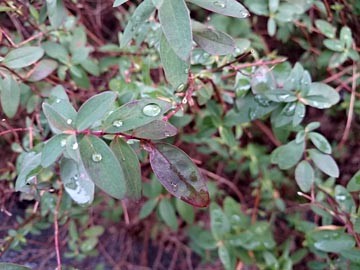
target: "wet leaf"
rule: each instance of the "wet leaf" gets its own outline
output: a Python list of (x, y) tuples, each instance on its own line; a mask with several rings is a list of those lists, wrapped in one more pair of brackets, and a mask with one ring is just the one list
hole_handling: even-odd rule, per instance
[(88, 175), (91, 179), (98, 187), (111, 196), (118, 199), (122, 199), (125, 195), (126, 191), (126, 187), (124, 173), (116, 157), (106, 143), (102, 140), (94, 136), (90, 135), (91, 136), (86, 136), (80, 141), (79, 146), (80, 153), (82, 162)]
[(116, 97), (116, 93), (109, 91), (107, 91), (93, 96), (89, 99), (80, 107), (76, 120), (76, 128), (80, 131), (89, 128), (93, 124), (99, 120), (101, 120), (114, 104)]
[(90, 204), (94, 198), (95, 186), (94, 184), (88, 175), (83, 165), (74, 161), (74, 160), (63, 158), (60, 165), (60, 174), (61, 180), (64, 185), (65, 190), (74, 201), (79, 204), (86, 205)]
[(177, 133), (177, 128), (170, 124), (169, 122), (160, 120), (156, 120), (152, 122), (150, 122), (150, 123), (138, 128), (134, 129), (131, 135), (138, 138), (143, 138), (153, 140), (159, 140), (175, 136)]
[(41, 160), (41, 153), (29, 152), (30, 153), (25, 153), (22, 161), (21, 168), (18, 174), (18, 176), (16, 180), (15, 190), (18, 191), (25, 191), (24, 187), (27, 185), (27, 181), (33, 176), (37, 174), (36, 173), (41, 167), (40, 168)]
[(171, 103), (158, 99), (142, 99), (140, 100), (135, 100), (125, 104), (116, 110), (107, 117), (104, 121), (103, 128), (104, 132), (113, 133), (121, 132), (133, 129), (147, 124), (151, 122), (162, 118), (164, 113), (168, 111), (171, 107)]
[(182, 150), (172, 145), (164, 143), (157, 143), (152, 145), (152, 149), (150, 151), (150, 164), (155, 174), (164, 187), (173, 195), (188, 203), (198, 207), (206, 207), (209, 203), (209, 194), (203, 178), (195, 164), (192, 161)]
[(164, 1), (160, 7), (158, 11), (160, 23), (162, 27), (165, 36), (170, 46), (177, 55), (182, 59), (186, 61), (190, 56), (191, 51), (192, 47), (192, 35), (190, 19), (189, 11), (186, 5), (184, 0), (173, 0), (171, 1)]
[(73, 119), (69, 118), (67, 118), (62, 114), (55, 110), (53, 106), (48, 104), (49, 103), (43, 103), (42, 107), (45, 115), (53, 132), (56, 133), (60, 133), (67, 130), (72, 130), (74, 129), (72, 125), (73, 121)]
[(187, 1), (195, 4), (201, 7), (220, 14), (237, 18), (245, 18), (249, 16), (251, 16), (250, 15), (246, 8), (236, 0), (211, 0), (213, 1), (207, 0), (189, 0)]
[(110, 144), (111, 149), (115, 155), (123, 171), (127, 189), (127, 195), (138, 200), (141, 196), (141, 191), (142, 187), (141, 174), (140, 164), (137, 156), (135, 152), (125, 141), (118, 137), (116, 137)]
[(66, 144), (66, 139), (68, 135), (62, 134), (58, 134), (50, 139), (46, 142), (44, 148), (42, 149), (41, 166), (45, 168), (48, 167), (54, 163), (60, 156), (63, 152), (65, 148)]

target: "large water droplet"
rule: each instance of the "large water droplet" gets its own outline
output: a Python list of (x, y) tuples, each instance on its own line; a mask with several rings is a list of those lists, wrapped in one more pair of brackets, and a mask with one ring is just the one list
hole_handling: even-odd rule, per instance
[(119, 127), (123, 126), (123, 121), (119, 120), (114, 120), (116, 121), (113, 121), (112, 125), (115, 127)]
[(296, 103), (290, 103), (286, 105), (284, 109), (284, 113), (286, 116), (290, 116), (294, 115), (296, 107)]
[(255, 97), (255, 101), (260, 104), (260, 105), (264, 107), (268, 107), (271, 103), (270, 104), (270, 100), (269, 100), (264, 97), (260, 95), (256, 95)]
[(177, 88), (176, 90), (179, 91), (179, 92), (184, 90), (185, 86), (184, 84), (180, 84)]
[(67, 119), (66, 123), (70, 125), (72, 123), (72, 119)]
[(225, 8), (226, 6), (225, 2), (223, 1), (217, 0), (219, 1), (214, 1), (213, 4), (214, 6), (222, 8)]
[(161, 112), (161, 107), (154, 103), (152, 103), (147, 105), (143, 108), (142, 112), (147, 116), (153, 117), (158, 116)]
[(336, 198), (337, 201), (345, 201), (346, 200), (346, 196), (344, 195), (337, 195)]
[(102, 159), (102, 155), (98, 153), (94, 153), (93, 155), (92, 153), (92, 160), (95, 162), (100, 162)]
[(59, 103), (61, 102), (61, 99), (57, 98), (59, 99), (55, 99), (57, 100), (54, 102)]
[(285, 94), (283, 95), (279, 95), (278, 97), (279, 101), (284, 101), (291, 95)]
[(65, 147), (66, 145), (66, 141), (67, 143), (66, 139), (62, 139), (60, 143), (61, 147)]
[(72, 146), (73, 151), (74, 150), (78, 149), (78, 143), (74, 143)]

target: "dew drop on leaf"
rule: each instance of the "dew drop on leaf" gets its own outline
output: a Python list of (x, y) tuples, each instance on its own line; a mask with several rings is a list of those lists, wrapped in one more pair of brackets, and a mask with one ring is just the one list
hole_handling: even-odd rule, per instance
[(55, 99), (57, 100), (54, 102), (59, 103), (61, 102), (61, 99)]
[(117, 120), (113, 121), (112, 125), (115, 127), (119, 127), (123, 126), (123, 122), (120, 120)]
[(66, 123), (70, 125), (72, 123), (72, 119), (67, 119)]
[(94, 153), (93, 155), (92, 153), (92, 160), (95, 162), (100, 162), (102, 159), (102, 155), (98, 153)]
[(225, 2), (223, 1), (215, 1), (213, 2), (214, 6), (222, 8), (225, 8), (226, 6)]
[(73, 151), (74, 150), (78, 149), (78, 143), (74, 143), (72, 146)]
[(143, 108), (143, 110), (142, 111), (144, 115), (151, 117), (154, 117), (160, 114), (161, 110), (160, 106), (156, 105), (158, 104), (152, 103), (147, 105)]
[(66, 145), (66, 139), (63, 139), (63, 141), (62, 139), (60, 143), (61, 147), (65, 147)]

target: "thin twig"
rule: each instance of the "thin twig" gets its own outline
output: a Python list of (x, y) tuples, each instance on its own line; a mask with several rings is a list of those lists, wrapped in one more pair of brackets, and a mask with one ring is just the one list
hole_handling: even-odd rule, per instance
[(356, 65), (354, 61), (353, 68), (353, 74), (352, 78), (353, 80), (352, 85), (352, 89), (350, 101), (349, 108), (348, 116), (344, 133), (340, 143), (338, 147), (340, 149), (342, 149), (349, 136), (351, 125), (353, 117), (355, 101), (356, 81), (356, 75), (355, 77), (356, 71)]
[(59, 244), (59, 231), (58, 218), (61, 200), (62, 198), (62, 185), (60, 185), (56, 206), (54, 213), (54, 233), (56, 257), (57, 262), (57, 266), (56, 270), (60, 270), (62, 269), (61, 256)]
[(255, 120), (254, 123), (270, 140), (275, 146), (279, 147), (281, 144), (281, 142), (275, 137), (270, 129), (264, 124), (260, 121), (259, 120)]

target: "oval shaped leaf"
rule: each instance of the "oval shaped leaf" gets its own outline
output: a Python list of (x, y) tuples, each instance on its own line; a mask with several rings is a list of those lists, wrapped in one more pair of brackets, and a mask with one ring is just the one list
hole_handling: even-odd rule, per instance
[(42, 167), (40, 167), (41, 161), (41, 153), (30, 152), (29, 153), (25, 153), (22, 162), (20, 171), (16, 180), (15, 190), (18, 191), (25, 191), (24, 187), (28, 184), (27, 183), (28, 179), (35, 175), (37, 171)]
[(234, 51), (236, 46), (234, 40), (228, 35), (224, 33), (211, 28), (205, 28), (201, 29), (198, 29), (193, 32), (194, 37), (194, 41), (204, 50), (209, 53), (215, 55), (223, 55), (230, 54)]
[(60, 173), (61, 179), (64, 185), (65, 190), (74, 201), (79, 204), (89, 204), (93, 201), (95, 189), (95, 185), (94, 184), (89, 177), (84, 167), (81, 163), (77, 163), (70, 159), (63, 158), (60, 165)]
[(314, 171), (312, 167), (308, 161), (302, 160), (297, 166), (295, 170), (295, 178), (298, 185), (303, 192), (307, 192), (310, 191), (310, 190), (315, 178)]
[(172, 145), (164, 143), (155, 143), (150, 151), (150, 164), (155, 174), (164, 187), (172, 194), (176, 197), (188, 203), (198, 207), (205, 207), (210, 203), (209, 194), (203, 178), (195, 164), (192, 161), (182, 150)]
[(165, 36), (171, 47), (178, 56), (182, 59), (186, 61), (190, 56), (191, 51), (192, 47), (192, 33), (191, 28), (189, 11), (184, 1), (185, 0), (173, 0), (169, 1), (164, 1), (158, 10), (159, 14), (159, 19)]
[(308, 135), (313, 144), (321, 151), (327, 154), (331, 154), (332, 150), (331, 146), (327, 139), (322, 135), (320, 133), (314, 132), (310, 132)]
[(164, 70), (166, 78), (171, 85), (177, 89), (183, 85), (184, 87), (187, 82), (188, 78), (189, 63), (181, 59), (174, 51), (170, 46), (164, 35), (162, 35), (160, 43), (160, 56), (161, 60)]
[(90, 135), (91, 136), (85, 136), (81, 140), (79, 144), (80, 156), (86, 172), (91, 179), (98, 187), (111, 196), (118, 199), (122, 199), (126, 192), (126, 188), (123, 171), (117, 159), (111, 150), (106, 143), (102, 140), (94, 136)]
[(173, 230), (177, 230), (178, 226), (177, 218), (175, 212), (174, 208), (169, 199), (165, 198), (161, 200), (159, 204), (159, 212), (160, 216), (168, 226), (172, 228)]
[(43, 103), (42, 107), (45, 115), (53, 132), (56, 133), (60, 133), (67, 130), (71, 130), (75, 129), (72, 126), (73, 119), (69, 118), (67, 118), (56, 110), (55, 110), (53, 106), (46, 103)]
[(5, 57), (2, 63), (8, 67), (8, 68), (15, 69), (26, 67), (31, 65), (38, 61), (44, 54), (44, 50), (40, 47), (30, 46), (26, 47), (23, 47), (15, 49), (9, 52)]
[(166, 112), (171, 108), (171, 104), (165, 101), (157, 99), (142, 99), (140, 100), (135, 100), (125, 104), (116, 110), (107, 117), (104, 121), (103, 128), (104, 132), (113, 133), (121, 132), (133, 129), (147, 124), (155, 120), (161, 119)]
[(109, 91), (107, 91), (93, 96), (89, 99), (80, 107), (76, 120), (76, 128), (80, 131), (89, 128), (93, 124), (102, 118), (110, 109), (114, 103), (116, 98), (116, 93)]
[(10, 76), (6, 76), (4, 80), (0, 80), (0, 100), (3, 112), (4, 112), (7, 117), (11, 118), (15, 116), (19, 106), (20, 102), (20, 89), (18, 83)]
[(315, 149), (311, 149), (309, 150), (308, 150), (310, 157), (318, 168), (323, 172), (328, 175), (335, 178), (339, 177), (339, 169), (335, 161), (330, 155), (324, 154)]
[(303, 142), (298, 143), (294, 140), (287, 144), (279, 147), (274, 150), (271, 155), (271, 162), (278, 165), (280, 169), (285, 169), (283, 170), (289, 169), (297, 164), (301, 158), (303, 154), (305, 147), (305, 143)]
[(111, 149), (115, 155), (119, 162), (124, 174), (127, 190), (127, 195), (135, 199), (139, 199), (141, 195), (142, 184), (141, 179), (141, 173), (140, 164), (137, 156), (135, 152), (125, 141), (118, 137), (116, 137), (110, 144)]
[(159, 140), (174, 136), (177, 134), (177, 128), (165, 121), (160, 120), (156, 120), (152, 122), (141, 127), (134, 129), (131, 135), (138, 138), (143, 138), (153, 140)]
[(203, 8), (220, 14), (237, 18), (245, 18), (249, 16), (251, 16), (250, 15), (246, 8), (236, 0), (211, 0), (213, 1), (207, 0), (186, 0)]
[(347, 190), (350, 192), (356, 192), (360, 190), (360, 170), (358, 170), (356, 174), (351, 178), (347, 185)]
[[(127, 46), (130, 41), (139, 30), (139, 29), (151, 15), (155, 10), (155, 6), (153, 4), (151, 0), (145, 0), (136, 8), (125, 29), (122, 37), (120, 43), (120, 48), (125, 48), (123, 47)], [(119, 4), (120, 5), (123, 3)]]
[(58, 134), (50, 139), (46, 142), (44, 147), (42, 150), (41, 162), (41, 166), (45, 168), (48, 167), (54, 163), (60, 156), (63, 152), (65, 148), (66, 144), (66, 139), (68, 135), (62, 134)]
[(0, 262), (0, 269), (5, 270), (31, 270), (31, 268), (24, 266), (16, 264), (10, 263), (4, 263)]
[(113, 4), (113, 7), (116, 7), (121, 5), (128, 1), (129, 0), (115, 0)]
[(315, 82), (310, 85), (310, 89), (307, 95), (307, 96), (303, 98), (306, 99), (307, 105), (320, 109), (329, 108), (339, 102), (340, 98), (339, 94), (338, 93), (335, 89), (323, 83), (321, 83)]
[(41, 60), (36, 66), (32, 72), (28, 80), (32, 82), (39, 81), (45, 78), (51, 74), (58, 66), (57, 62), (53, 60), (47, 59), (43, 59), (45, 60)]

